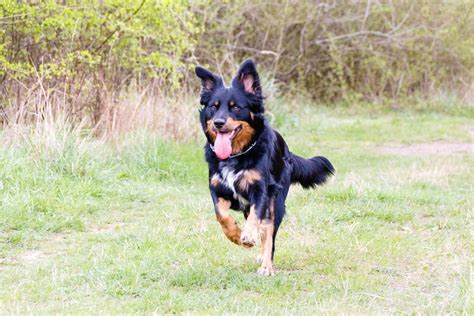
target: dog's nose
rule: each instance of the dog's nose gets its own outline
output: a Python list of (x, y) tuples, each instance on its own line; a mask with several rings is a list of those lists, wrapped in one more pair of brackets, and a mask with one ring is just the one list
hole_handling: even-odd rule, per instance
[(223, 119), (215, 119), (214, 122), (214, 126), (218, 129), (222, 128), (225, 124), (225, 120)]

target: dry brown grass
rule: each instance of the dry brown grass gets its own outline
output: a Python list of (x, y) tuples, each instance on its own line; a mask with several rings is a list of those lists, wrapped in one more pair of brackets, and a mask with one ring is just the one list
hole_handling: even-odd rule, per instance
[[(141, 132), (176, 141), (187, 141), (196, 139), (199, 131), (198, 110), (198, 104), (195, 97), (187, 93), (170, 97), (151, 92), (151, 88), (138, 91), (126, 91), (116, 100), (108, 99), (98, 113), (91, 113), (84, 111), (73, 113), (74, 109), (69, 109), (67, 103), (60, 92), (48, 93), (43, 89), (38, 90), (31, 88), (22, 98), (18, 98), (19, 103), (13, 104), (0, 112), (0, 121), (5, 145), (12, 145), (19, 141), (31, 139), (42, 140), (42, 144), (35, 143), (31, 146), (45, 146), (52, 149), (62, 146), (66, 140), (62, 137), (74, 135), (79, 136), (92, 136), (101, 141), (109, 140), (116, 141), (123, 138), (125, 134)], [(41, 85), (40, 79), (37, 85)]]

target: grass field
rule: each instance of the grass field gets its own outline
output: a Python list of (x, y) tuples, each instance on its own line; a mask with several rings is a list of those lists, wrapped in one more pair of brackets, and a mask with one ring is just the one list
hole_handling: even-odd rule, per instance
[(473, 296), (473, 144), (474, 130), (473, 117), (465, 113), (378, 110), (364, 111), (307, 107), (293, 112), (273, 112), (273, 120), (293, 152), (306, 156), (325, 155), (333, 162), (338, 174), (325, 187), (308, 191), (293, 186), (287, 201), (288, 212), (278, 236), (275, 263), (277, 275), (269, 278), (256, 275), (258, 249), (241, 249), (227, 241), (214, 217), (206, 183), (207, 173), (202, 151), (203, 137), (194, 142), (176, 144), (141, 135), (130, 136), (118, 143), (108, 144), (62, 129), (53, 133), (29, 133), (13, 141), (8, 133), (1, 135), (0, 165), (0, 313), (176, 313), (217, 314), (226, 313), (251, 314), (374, 313), (474, 313)]

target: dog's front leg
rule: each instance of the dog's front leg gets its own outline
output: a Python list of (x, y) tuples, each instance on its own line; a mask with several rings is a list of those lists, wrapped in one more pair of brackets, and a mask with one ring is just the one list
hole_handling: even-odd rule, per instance
[(256, 213), (256, 209), (255, 205), (250, 206), (250, 211), (247, 217), (241, 236), (241, 242), (244, 247), (251, 247), (255, 246), (258, 236), (258, 219)]
[(260, 219), (264, 217), (266, 201), (266, 192), (265, 187), (263, 182), (259, 181), (260, 182), (254, 182), (248, 189), (250, 201), (250, 211), (247, 218), (244, 228), (242, 232), (241, 239), (242, 244), (247, 247), (252, 247), (256, 244), (258, 237), (258, 227)]
[(258, 270), (257, 273), (262, 275), (269, 276), (273, 275), (275, 273), (272, 262), (273, 232), (274, 234), (274, 224), (273, 218), (268, 219), (264, 219), (260, 222), (259, 227), (259, 231), (261, 238), (261, 254), (258, 261), (261, 261), (261, 266)]
[(273, 244), (273, 236), (275, 227), (274, 224), (274, 198), (271, 198), (268, 204), (268, 211), (263, 219), (259, 221), (259, 231), (261, 239), (261, 253), (259, 259), (261, 263), (261, 267), (258, 269), (257, 273), (262, 275), (269, 276), (273, 275), (275, 272), (273, 266), (272, 254)]
[(267, 195), (265, 191), (255, 190), (251, 196), (251, 200), (256, 202), (255, 204), (251, 204), (250, 212), (248, 218), (241, 236), (242, 245), (246, 246), (246, 242), (253, 246), (254, 246), (259, 233), (261, 240), (261, 256), (260, 254), (261, 266), (256, 273), (267, 276), (271, 276), (275, 273), (272, 262), (273, 235), (274, 233), (274, 198), (267, 202)]
[(241, 231), (236, 222), (232, 217), (229, 212), (231, 204), (231, 202), (222, 198), (217, 198), (217, 202), (215, 204), (215, 212), (217, 221), (219, 222), (222, 228), (224, 233), (229, 240), (236, 244), (241, 245)]

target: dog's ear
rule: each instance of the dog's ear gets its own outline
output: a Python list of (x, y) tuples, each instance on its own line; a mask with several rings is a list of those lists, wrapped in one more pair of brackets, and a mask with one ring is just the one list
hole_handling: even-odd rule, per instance
[(201, 80), (201, 82), (202, 90), (206, 92), (211, 92), (220, 87), (224, 85), (222, 78), (215, 74), (214, 74), (205, 68), (198, 66), (194, 69), (196, 73), (196, 74)]
[(200, 103), (205, 106), (209, 101), (214, 91), (218, 88), (223, 86), (223, 81), (221, 77), (202, 67), (198, 66), (194, 69), (196, 74), (201, 80), (201, 98)]
[(261, 89), (259, 76), (254, 63), (250, 58), (241, 64), (237, 73), (235, 77), (232, 82), (232, 86), (235, 88), (239, 88), (249, 94), (252, 94), (260, 97), (262, 92)]

